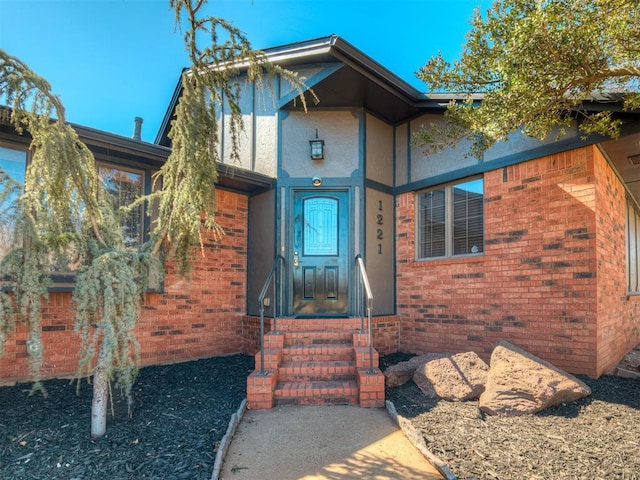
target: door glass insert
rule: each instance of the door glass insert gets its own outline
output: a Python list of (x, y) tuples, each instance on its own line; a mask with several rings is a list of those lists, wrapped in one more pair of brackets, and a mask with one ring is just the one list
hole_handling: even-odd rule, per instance
[(304, 255), (313, 255), (317, 256), (326, 255), (338, 255), (338, 200), (332, 198), (316, 197), (304, 200), (304, 238), (303, 243)]

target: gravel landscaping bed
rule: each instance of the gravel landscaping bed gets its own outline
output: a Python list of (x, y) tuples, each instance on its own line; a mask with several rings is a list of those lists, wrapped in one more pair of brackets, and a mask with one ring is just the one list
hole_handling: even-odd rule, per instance
[[(0, 479), (79, 479), (210, 479), (218, 445), (226, 431), (231, 417), (246, 396), (246, 377), (254, 368), (253, 356), (233, 355), (171, 365), (142, 368), (134, 387), (135, 404), (132, 418), (127, 418), (125, 401), (117, 399), (115, 403), (116, 418), (109, 416), (106, 437), (98, 440), (90, 439), (90, 416), (91, 386), (83, 383), (79, 397), (68, 380), (51, 380), (44, 382), (50, 396), (45, 400), (38, 394), (29, 398), (30, 384), (0, 388)], [(393, 402), (399, 414), (409, 419), (425, 438), (428, 448), (445, 462), (459, 479), (522, 479), (639, 480), (640, 473), (640, 381), (604, 376), (597, 380), (581, 377), (593, 390), (592, 396), (576, 402), (551, 408), (536, 415), (520, 417), (493, 417), (482, 415), (476, 402), (452, 403), (426, 397), (411, 381), (400, 387), (387, 389), (387, 399)], [(412, 357), (404, 353), (381, 357), (381, 368)]]
[(126, 402), (116, 397), (114, 404), (115, 416), (107, 418), (107, 435), (102, 439), (90, 440), (90, 410), (92, 386), (83, 381), (80, 396), (76, 396), (76, 385), (66, 380), (47, 380), (45, 386), (49, 395), (45, 400), (40, 394), (28, 396), (31, 384), (21, 384), (11, 387), (0, 387), (0, 479), (12, 480), (33, 479), (95, 480), (146, 479), (210, 479), (218, 444), (226, 432), (231, 417), (246, 396), (246, 377), (254, 368), (253, 356), (235, 355), (163, 366), (141, 368), (133, 390), (135, 401), (132, 418), (127, 417)]
[[(579, 376), (592, 390), (592, 395), (578, 401), (549, 408), (535, 415), (516, 417), (500, 417), (484, 415), (479, 409), (477, 401), (458, 403), (447, 402), (425, 396), (412, 381), (402, 386), (386, 389), (387, 399), (393, 402), (399, 414), (410, 420), (414, 427), (422, 433), (430, 451), (444, 461), (459, 479), (474, 478), (480, 479), (521, 480), (525, 479), (640, 480), (640, 381), (603, 375), (597, 380)], [(381, 368), (409, 359), (411, 355), (395, 354), (381, 358)]]

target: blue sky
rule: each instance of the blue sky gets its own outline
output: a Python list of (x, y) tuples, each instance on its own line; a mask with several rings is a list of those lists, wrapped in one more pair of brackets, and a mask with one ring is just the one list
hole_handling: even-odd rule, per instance
[[(174, 30), (174, 19), (167, 0), (0, 0), (0, 48), (26, 62), (34, 71), (48, 80), (66, 105), (68, 121), (129, 137), (133, 130), (133, 117), (144, 117), (143, 140), (153, 142), (183, 67), (188, 66), (181, 35)], [(245, 32), (255, 48), (261, 49), (333, 34), (338, 35), (419, 89), (424, 89), (414, 72), (440, 50), (451, 61), (459, 56), (474, 8), (480, 7), (483, 12), (490, 6), (490, 0), (210, 0), (207, 13), (225, 18)]]

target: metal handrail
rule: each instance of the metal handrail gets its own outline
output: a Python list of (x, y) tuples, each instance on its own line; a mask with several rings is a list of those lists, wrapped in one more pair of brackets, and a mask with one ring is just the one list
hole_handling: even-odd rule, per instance
[[(375, 374), (376, 371), (373, 365), (373, 353), (372, 316), (373, 296), (370, 285), (363, 258), (361, 254), (355, 256), (356, 270), (356, 307), (361, 319), (361, 333), (365, 333), (364, 324), (363, 305), (365, 300), (368, 319), (369, 352), (370, 364), (367, 374)], [(359, 302), (362, 298), (362, 304)]]
[(258, 299), (260, 315), (260, 369), (257, 374), (259, 375), (266, 376), (267, 372), (264, 368), (264, 313), (265, 307), (264, 302), (268, 290), (271, 283), (273, 283), (273, 317), (272, 332), (277, 334), (277, 327), (276, 323), (277, 319), (278, 304), (277, 300), (278, 296), (278, 285), (282, 283), (282, 278), (279, 278), (280, 282), (274, 281), (274, 275), (277, 271), (282, 277), (283, 269), (278, 267), (284, 266), (285, 260), (283, 256), (278, 254), (275, 258), (269, 273), (266, 279)]

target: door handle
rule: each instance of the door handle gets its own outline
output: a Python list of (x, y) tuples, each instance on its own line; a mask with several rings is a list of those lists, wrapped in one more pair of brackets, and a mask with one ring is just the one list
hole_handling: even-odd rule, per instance
[(294, 252), (293, 261), (293, 266), (297, 268), (299, 265), (299, 256), (298, 251), (296, 251)]

